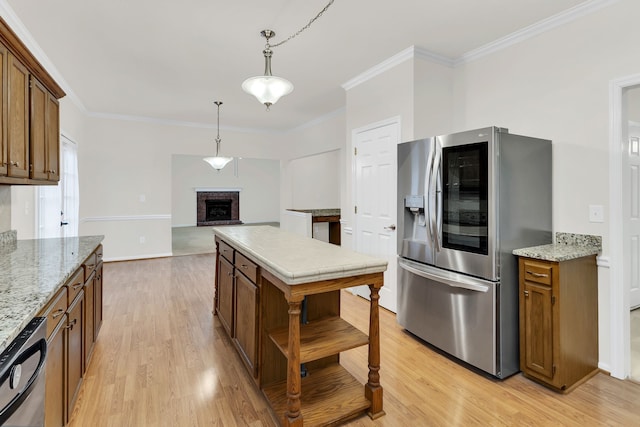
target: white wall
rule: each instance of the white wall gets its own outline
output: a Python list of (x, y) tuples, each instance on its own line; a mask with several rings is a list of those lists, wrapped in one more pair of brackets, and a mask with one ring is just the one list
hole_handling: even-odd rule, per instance
[(214, 170), (208, 163), (204, 162), (202, 156), (184, 155), (172, 155), (172, 226), (194, 226), (197, 222), (197, 214), (196, 210), (197, 198), (196, 188), (240, 188), (240, 220), (246, 223), (269, 222), (279, 222), (280, 192), (280, 161), (276, 160), (243, 158), (232, 161), (220, 171)]
[(340, 171), (342, 157), (339, 149), (328, 152), (292, 160), (287, 163), (284, 168), (286, 172), (291, 189), (291, 204), (287, 208), (298, 209), (313, 209), (340, 208)]

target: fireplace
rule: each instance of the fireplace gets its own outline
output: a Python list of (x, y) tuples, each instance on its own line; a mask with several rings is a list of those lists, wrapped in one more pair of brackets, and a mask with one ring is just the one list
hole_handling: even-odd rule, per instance
[(242, 224), (242, 221), (239, 220), (239, 192), (235, 191), (197, 191), (197, 226), (223, 225)]

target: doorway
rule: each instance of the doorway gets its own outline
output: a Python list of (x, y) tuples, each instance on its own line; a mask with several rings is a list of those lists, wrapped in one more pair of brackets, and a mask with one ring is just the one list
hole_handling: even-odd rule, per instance
[[(353, 131), (354, 161), (354, 191), (353, 198), (356, 204), (354, 219), (355, 251), (388, 260), (388, 267), (384, 274), (384, 285), (380, 292), (379, 304), (390, 311), (397, 312), (397, 267), (396, 263), (397, 247), (396, 228), (397, 218), (397, 146), (400, 141), (400, 118), (396, 118), (378, 123)], [(356, 294), (369, 299), (370, 292), (367, 286), (360, 286), (351, 290)]]
[[(640, 259), (640, 133), (636, 135), (637, 128), (635, 116), (640, 116), (640, 73), (610, 82), (610, 173), (610, 230), (611, 244), (610, 283), (611, 295), (610, 302), (611, 376), (622, 379), (630, 378), (638, 380), (635, 375), (640, 374), (639, 369), (640, 359), (635, 357), (635, 345), (640, 339), (640, 322), (631, 320), (638, 314), (630, 310), (636, 305), (640, 283), (640, 271), (637, 267)], [(621, 217), (622, 221), (613, 220)]]

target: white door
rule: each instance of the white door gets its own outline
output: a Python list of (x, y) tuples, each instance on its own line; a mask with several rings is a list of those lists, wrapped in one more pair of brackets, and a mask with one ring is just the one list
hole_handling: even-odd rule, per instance
[[(629, 281), (630, 287), (630, 308), (635, 308), (640, 307), (640, 123), (634, 122), (630, 122), (628, 129), (628, 134), (626, 139), (628, 145), (624, 151), (627, 163), (623, 177), (626, 176), (626, 188), (629, 193), (626, 197), (623, 197), (625, 212), (626, 229), (625, 238), (627, 240), (624, 265), (626, 266), (625, 279)], [(640, 90), (634, 90), (633, 92), (640, 94)]]
[[(388, 260), (388, 267), (384, 275), (384, 285), (380, 292), (380, 305), (394, 312), (397, 311), (396, 239), (397, 167), (397, 145), (400, 140), (400, 124), (398, 118), (383, 124), (374, 125), (365, 129), (354, 131), (354, 154), (355, 158), (354, 179), (354, 195), (355, 207), (354, 226), (356, 251)], [(365, 286), (354, 288), (354, 293), (369, 299), (370, 290)]]
[(57, 186), (38, 186), (38, 215), (37, 238), (61, 237), (70, 237), (78, 235), (79, 215), (79, 202), (77, 156), (77, 149), (76, 144), (62, 135), (61, 139), (60, 174), (60, 180)]

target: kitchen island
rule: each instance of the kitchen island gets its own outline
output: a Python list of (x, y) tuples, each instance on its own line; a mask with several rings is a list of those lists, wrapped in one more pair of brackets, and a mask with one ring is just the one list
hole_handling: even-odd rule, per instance
[[(383, 390), (380, 384), (379, 295), (387, 262), (326, 243), (267, 226), (245, 226), (241, 227), (213, 227), (217, 247), (214, 310), (231, 339), (255, 383), (263, 392), (281, 425), (291, 426), (336, 424), (365, 412), (373, 419), (383, 415)], [(340, 289), (367, 284), (371, 291), (369, 334), (365, 334), (340, 318)], [(339, 362), (339, 353), (362, 345), (368, 345), (368, 382), (363, 387)]]

